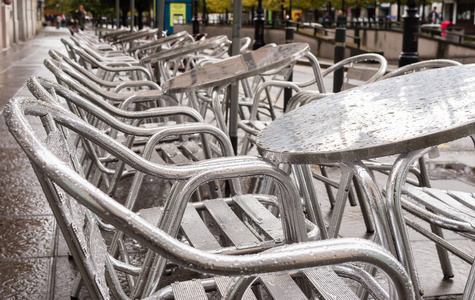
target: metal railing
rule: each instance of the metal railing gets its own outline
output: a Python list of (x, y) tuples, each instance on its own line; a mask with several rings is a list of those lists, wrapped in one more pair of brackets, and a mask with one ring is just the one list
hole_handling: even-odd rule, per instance
[(432, 39), (442, 39), (447, 41), (456, 43), (460, 45), (467, 44), (466, 41), (475, 41), (474, 36), (466, 35), (463, 33), (453, 32), (458, 31), (464, 32), (463, 27), (449, 27), (445, 30), (438, 28), (427, 27), (421, 26), (420, 29), (420, 34), (423, 36), (429, 35)]

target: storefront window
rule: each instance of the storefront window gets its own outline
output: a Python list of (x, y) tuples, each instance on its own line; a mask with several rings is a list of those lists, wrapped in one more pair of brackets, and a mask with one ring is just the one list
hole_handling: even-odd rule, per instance
[(42, 21), (42, 1), (37, 1), (37, 21)]
[(461, 0), (457, 2), (457, 21), (468, 21), (473, 20), (473, 14), (475, 7), (475, 3), (471, 0)]

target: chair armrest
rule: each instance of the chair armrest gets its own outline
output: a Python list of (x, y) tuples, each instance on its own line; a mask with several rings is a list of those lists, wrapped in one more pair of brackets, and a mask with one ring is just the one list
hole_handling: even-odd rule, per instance
[(119, 84), (115, 87), (113, 91), (117, 93), (121, 91), (122, 89), (132, 87), (148, 87), (154, 90), (161, 90), (161, 87), (156, 83), (152, 81), (140, 80), (138, 81), (134, 81), (124, 82)]

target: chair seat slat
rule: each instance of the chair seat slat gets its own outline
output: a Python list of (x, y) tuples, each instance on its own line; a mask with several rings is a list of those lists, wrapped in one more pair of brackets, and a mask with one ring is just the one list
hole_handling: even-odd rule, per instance
[(308, 299), (298, 286), (288, 274), (284, 274), (270, 274), (262, 275), (260, 278), (266, 288), (275, 300), (285, 300), (289, 299), (298, 300), (306, 300)]
[(243, 246), (256, 245), (260, 242), (258, 238), (245, 226), (228, 205), (222, 200), (218, 199), (219, 200), (208, 200), (203, 202), (206, 208), (218, 225), (221, 230), (229, 239), (235, 246), (239, 247)]
[(254, 197), (251, 195), (241, 195), (234, 197), (234, 201), (253, 221), (253, 222), (273, 240), (277, 242), (284, 240), (282, 225), (281, 221), (276, 217), (267, 209)]
[(175, 300), (208, 300), (207, 295), (200, 281), (196, 280), (190, 280), (192, 281), (176, 282), (171, 284), (175, 298)]
[[(229, 277), (214, 277), (215, 281), (217, 285), (219, 291), (222, 297), (225, 295), (233, 278)], [(256, 296), (254, 295), (250, 289), (247, 289), (242, 298), (244, 300), (257, 300)]]
[(345, 283), (341, 278), (337, 276), (335, 272), (329, 267), (319, 267), (321, 268), (307, 269), (302, 271), (316, 289), (323, 299), (328, 299), (355, 300), (359, 299), (356, 295)]
[(221, 248), (220, 244), (216, 240), (203, 221), (196, 210), (193, 205), (189, 204), (186, 208), (185, 213), (182, 220), (181, 227), (185, 235), (190, 242), (192, 246), (198, 249), (207, 251), (211, 251), (216, 250)]

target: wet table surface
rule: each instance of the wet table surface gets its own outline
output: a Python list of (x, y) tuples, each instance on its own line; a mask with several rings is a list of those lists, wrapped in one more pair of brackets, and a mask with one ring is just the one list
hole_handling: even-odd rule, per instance
[(300, 164), (311, 164), (354, 161), (403, 153), (436, 145), (467, 136), (475, 132), (475, 65), (465, 65), (425, 71), (383, 80), (329, 96), (301, 107), (275, 120), (260, 133), (257, 139), (258, 150), (265, 158), (280, 162)]
[(139, 50), (146, 50), (152, 48), (158, 47), (167, 43), (173, 42), (188, 35), (189, 34), (185, 31), (180, 31), (182, 32), (175, 33), (151, 42), (149, 43), (139, 45), (129, 50), (129, 52), (133, 52)]
[(179, 47), (159, 52), (159, 53), (150, 56), (141, 60), (144, 63), (150, 63), (156, 62), (160, 60), (165, 60), (172, 59), (186, 55), (192, 53), (203, 51), (203, 50), (215, 48), (221, 45), (227, 40), (227, 36), (222, 35), (214, 37), (208, 39), (200, 40), (196, 42), (187, 44)]
[(166, 82), (162, 86), (164, 92), (173, 93), (189, 92), (213, 87), (226, 85), (239, 80), (264, 73), (264, 72), (288, 65), (307, 54), (309, 50), (308, 44), (302, 43), (294, 43), (271, 47), (267, 47), (229, 58), (213, 64), (209, 64), (195, 69), (174, 78)]

